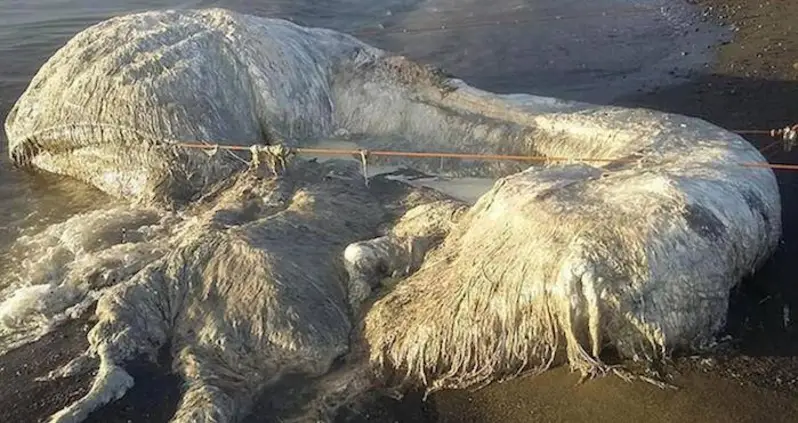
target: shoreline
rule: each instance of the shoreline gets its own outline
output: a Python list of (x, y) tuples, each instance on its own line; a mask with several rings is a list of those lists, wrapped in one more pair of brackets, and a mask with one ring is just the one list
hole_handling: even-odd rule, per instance
[[(678, 392), (663, 391), (642, 383), (627, 384), (612, 376), (575, 386), (578, 377), (560, 367), (537, 377), (528, 377), (489, 386), (477, 392), (449, 391), (433, 395), (424, 403), (419, 395), (410, 395), (402, 401), (380, 400), (357, 412), (343, 413), (339, 421), (443, 421), (447, 422), (610, 421), (699, 421), (703, 422), (798, 421), (798, 330), (784, 326), (783, 311), (787, 305), (791, 321), (798, 319), (798, 286), (793, 287), (792, 257), (798, 254), (798, 221), (791, 222), (789, 217), (798, 213), (798, 174), (779, 171), (784, 217), (784, 245), (768, 265), (755, 277), (745, 282), (731, 304), (728, 331), (738, 343), (731, 351), (707, 360), (687, 358), (675, 360), (676, 383), (684, 388)], [(713, 8), (706, 16), (724, 20), (739, 27), (732, 41), (718, 46), (718, 61), (708, 72), (695, 75), (685, 83), (621, 99), (616, 105), (645, 107), (699, 117), (729, 129), (767, 129), (798, 120), (798, 104), (790, 100), (798, 95), (798, 65), (788, 54), (798, 52), (798, 33), (787, 29), (782, 17), (798, 12), (798, 5), (785, 2), (760, 7), (745, 0), (703, 0), (690, 2)], [(91, 374), (48, 383), (38, 383), (34, 379), (67, 362), (87, 346), (86, 332), (91, 320), (87, 317), (72, 322), (31, 344), (12, 351), (0, 361), (0, 420), (19, 423), (38, 422), (88, 391)], [(86, 422), (167, 422), (179, 398), (180, 381), (169, 373), (168, 361), (157, 363), (133, 363), (129, 368), (137, 383), (125, 397), (92, 414)], [(776, 149), (768, 159), (781, 163), (798, 163), (798, 153), (786, 153)], [(753, 144), (761, 147), (772, 142), (766, 137), (750, 137)], [(247, 422), (269, 421), (269, 417), (255, 414)]]

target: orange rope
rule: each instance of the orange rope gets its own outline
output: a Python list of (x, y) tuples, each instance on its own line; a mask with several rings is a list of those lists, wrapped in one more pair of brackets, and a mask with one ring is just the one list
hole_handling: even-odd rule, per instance
[[(637, 159), (612, 159), (590, 158), (578, 158), (547, 156), (519, 155), (478, 154), (470, 153), (426, 152), (377, 151), (366, 150), (310, 148), (295, 148), (291, 150), (298, 154), (336, 155), (340, 156), (347, 155), (358, 155), (365, 150), (369, 156), (424, 158), (450, 158), (470, 160), (483, 160), (531, 161), (535, 162), (550, 161), (574, 161), (607, 163), (616, 162), (633, 162)], [(212, 149), (218, 146), (213, 145), (194, 143), (177, 143), (176, 146), (191, 148)], [(231, 145), (219, 146), (217, 148), (238, 151), (249, 151), (250, 147)]]
[(750, 134), (755, 134), (759, 135), (760, 134), (764, 134), (768, 135), (772, 133), (772, 130), (733, 130), (730, 132), (732, 132), (743, 135)]
[[(461, 153), (431, 152), (372, 151), (368, 150), (308, 148), (296, 148), (291, 150), (298, 154), (335, 155), (341, 156), (348, 155), (359, 155), (364, 152), (369, 156), (424, 158), (451, 158), (471, 160), (482, 160), (486, 161), (495, 160), (522, 161), (542, 162), (549, 161), (570, 161), (608, 163), (618, 163), (633, 162), (638, 159), (577, 158), (561, 157), (486, 154)], [(232, 145), (214, 145), (195, 143), (177, 143), (176, 146), (188, 148), (211, 149), (217, 148), (226, 150), (243, 151), (249, 151), (251, 147)], [(768, 168), (774, 170), (798, 170), (798, 165), (784, 164), (774, 164), (766, 162), (743, 162), (738, 164), (745, 167), (758, 168)]]
[[(522, 161), (530, 161), (534, 162), (547, 161), (573, 161), (596, 162), (610, 162), (635, 161), (632, 159), (608, 159), (586, 158), (576, 158), (545, 156), (519, 155), (473, 154), (475, 153), (422, 152), (379, 151), (378, 151), (367, 150), (368, 156), (398, 157), (419, 158), (450, 158), (470, 160), (482, 160), (486, 161), (495, 160)], [(359, 154), (361, 150), (329, 149), (298, 148), (293, 150), (300, 154), (342, 155)]]
[(785, 164), (775, 163), (777, 164), (765, 162), (745, 162), (743, 163), (739, 163), (740, 165), (745, 167), (760, 168), (768, 168), (774, 170), (798, 170), (798, 165)]

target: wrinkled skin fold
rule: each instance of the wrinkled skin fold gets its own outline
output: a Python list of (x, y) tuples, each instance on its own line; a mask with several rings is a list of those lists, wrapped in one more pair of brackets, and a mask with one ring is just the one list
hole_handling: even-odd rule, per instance
[[(72, 291), (77, 305), (90, 293), (96, 297), (98, 322), (89, 334), (91, 349), (49, 377), (82, 373), (98, 358), (101, 364), (90, 394), (53, 416), (52, 422), (76, 422), (128, 390), (133, 381), (124, 369), (127, 360), (171, 344), (175, 369), (187, 383), (174, 422), (235, 421), (247, 414), (258, 394), (279, 385), (284, 376), (298, 373), (320, 388), (307, 403), (308, 419), (378, 385), (404, 381), (429, 390), (475, 386), (564, 363), (588, 376), (608, 372), (599, 355), (609, 345), (629, 359), (657, 360), (677, 348), (702, 348), (724, 324), (730, 288), (763, 264), (777, 245), (781, 232), (781, 206), (775, 177), (770, 169), (739, 166), (765, 159), (741, 137), (697, 119), (651, 111), (582, 104), (523, 94), (498, 95), (476, 89), (437, 71), (367, 45), (342, 33), (216, 9), (148, 12), (114, 18), (80, 32), (41, 68), (6, 120), (10, 156), (16, 164), (78, 178), (114, 196), (131, 200), (131, 210), (158, 210), (160, 231), (141, 230), (141, 254), (113, 276), (85, 282), (85, 276), (105, 273), (66, 263), (63, 277), (30, 283)], [(598, 163), (543, 163), (530, 168), (520, 163), (463, 162), (450, 176), (479, 175), (499, 178), (494, 187), (471, 207), (437, 193), (378, 178), (366, 189), (356, 171), (339, 163), (322, 164), (298, 160), (278, 177), (249, 169), (231, 154), (210, 155), (174, 145), (178, 140), (241, 145), (282, 141), (294, 146), (304, 146), (341, 133), (365, 148), (534, 155), (621, 160)], [(437, 163), (408, 159), (402, 163), (421, 170), (435, 169)], [(335, 360), (350, 354), (345, 367), (331, 372)], [(180, 211), (176, 222), (163, 222), (170, 209)]]

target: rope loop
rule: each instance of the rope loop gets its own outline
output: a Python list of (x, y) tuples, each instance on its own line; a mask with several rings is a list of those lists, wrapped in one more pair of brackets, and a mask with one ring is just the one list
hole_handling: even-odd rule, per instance
[(369, 187), (368, 161), (370, 154), (369, 150), (365, 149), (358, 150), (360, 158), (362, 168), (362, 172), (364, 179), (365, 187)]
[(205, 150), (204, 151), (204, 152), (207, 156), (212, 158), (213, 157), (218, 153), (219, 149), (219, 144), (215, 144), (212, 148)]
[(782, 142), (784, 150), (788, 152), (798, 143), (798, 124), (790, 126), (780, 129), (774, 129), (770, 131), (770, 136)]
[(250, 168), (256, 169), (260, 167), (264, 162), (271, 172), (276, 176), (281, 175), (287, 167), (288, 159), (296, 153), (296, 151), (282, 144), (270, 145), (264, 145), (252, 144), (249, 149), (251, 156)]

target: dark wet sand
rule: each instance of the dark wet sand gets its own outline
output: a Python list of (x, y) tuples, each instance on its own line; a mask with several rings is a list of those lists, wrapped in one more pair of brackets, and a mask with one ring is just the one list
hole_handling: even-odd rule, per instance
[[(341, 421), (549, 422), (798, 422), (798, 332), (795, 325), (784, 325), (784, 306), (790, 306), (790, 321), (798, 320), (798, 219), (790, 219), (798, 214), (798, 172), (778, 172), (782, 193), (785, 243), (769, 265), (739, 289), (730, 311), (728, 332), (735, 338), (734, 349), (707, 360), (684, 358), (676, 359), (674, 383), (682, 388), (677, 391), (663, 391), (643, 383), (627, 384), (615, 378), (598, 379), (576, 387), (577, 377), (560, 368), (542, 375), (490, 386), (476, 393), (457, 391), (435, 394), (425, 404), (414, 394), (402, 401), (384, 400), (356, 413), (348, 413)], [(697, 116), (731, 129), (769, 129), (798, 121), (798, 32), (790, 19), (798, 14), (798, 1), (707, 0), (694, 2), (713, 9), (708, 19), (720, 19), (739, 28), (733, 41), (719, 48), (719, 63), (685, 84), (623, 99), (620, 103)], [(0, 366), (0, 422), (38, 422), (88, 391), (90, 375), (49, 383), (37, 383), (33, 379), (68, 361), (86, 346), (85, 333), (88, 321), (82, 320), (4, 357)], [(179, 380), (168, 374), (167, 359), (160, 363), (137, 363), (130, 369), (138, 383), (125, 397), (91, 416), (89, 422), (166, 422), (174, 411), (179, 392)], [(773, 162), (798, 164), (798, 150), (790, 154), (771, 148), (768, 157)], [(767, 137), (750, 137), (757, 146), (772, 142)], [(247, 421), (270, 421), (263, 415)]]

